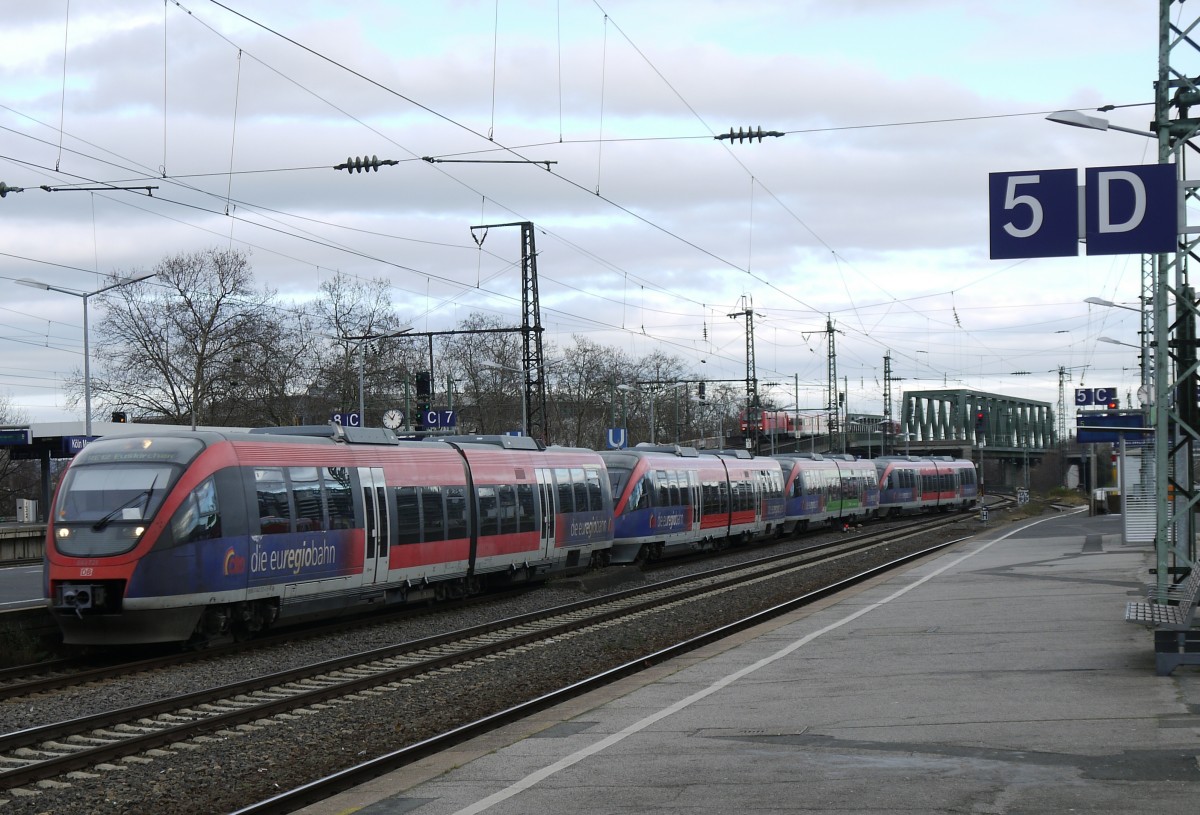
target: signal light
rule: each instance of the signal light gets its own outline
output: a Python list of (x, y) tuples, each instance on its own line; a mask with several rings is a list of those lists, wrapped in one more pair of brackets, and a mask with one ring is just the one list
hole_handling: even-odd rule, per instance
[(128, 418), (127, 413), (122, 411), (114, 411), (111, 415), (111, 421), (115, 423), (128, 423)]
[(702, 401), (706, 399), (706, 388), (705, 383), (702, 381), (698, 383), (698, 398)]
[(1106, 403), (1106, 408), (1112, 410), (1119, 409), (1119, 399), (1114, 398), (1110, 400)]
[(975, 415), (975, 420), (976, 430), (980, 432), (983, 430), (985, 421), (985, 413), (982, 411), (977, 411)]

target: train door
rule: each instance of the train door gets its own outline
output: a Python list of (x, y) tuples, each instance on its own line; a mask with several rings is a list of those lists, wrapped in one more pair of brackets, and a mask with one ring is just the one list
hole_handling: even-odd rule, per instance
[(372, 584), (386, 579), (388, 568), (388, 556), (390, 536), (390, 512), (387, 499), (385, 482), (382, 468), (359, 467), (358, 472), (362, 492), (365, 520), (365, 545), (363, 571), (363, 584)]
[(553, 472), (551, 468), (535, 468), (539, 505), (540, 553), (545, 558), (551, 558), (554, 553), (556, 533), (556, 523), (555, 502), (557, 492)]
[(685, 472), (687, 479), (687, 488), (689, 492), (689, 503), (691, 511), (691, 532), (695, 534), (700, 533), (703, 507), (701, 486), (698, 472), (689, 470)]

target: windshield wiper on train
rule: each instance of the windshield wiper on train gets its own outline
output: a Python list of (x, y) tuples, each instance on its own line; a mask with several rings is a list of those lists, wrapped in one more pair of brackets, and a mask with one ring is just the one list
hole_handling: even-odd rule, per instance
[(144, 499), (142, 511), (143, 520), (147, 513), (150, 501), (156, 485), (158, 476), (156, 475), (148, 488), (136, 494), (118, 506), (94, 523), (92, 527), (93, 531), (102, 531), (114, 518), (117, 514), (140, 500)]

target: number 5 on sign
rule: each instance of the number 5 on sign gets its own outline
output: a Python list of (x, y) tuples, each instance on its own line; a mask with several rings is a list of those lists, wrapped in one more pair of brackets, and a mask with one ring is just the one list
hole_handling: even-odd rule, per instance
[(1079, 193), (1076, 169), (1062, 169), (989, 174), (990, 255), (992, 259), (1075, 256), (1079, 253)]

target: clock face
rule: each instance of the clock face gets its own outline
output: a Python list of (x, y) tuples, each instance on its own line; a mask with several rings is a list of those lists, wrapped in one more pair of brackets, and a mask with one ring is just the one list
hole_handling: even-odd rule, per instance
[(384, 426), (390, 429), (394, 429), (400, 427), (402, 423), (402, 415), (400, 411), (393, 409), (385, 412), (382, 419)]

